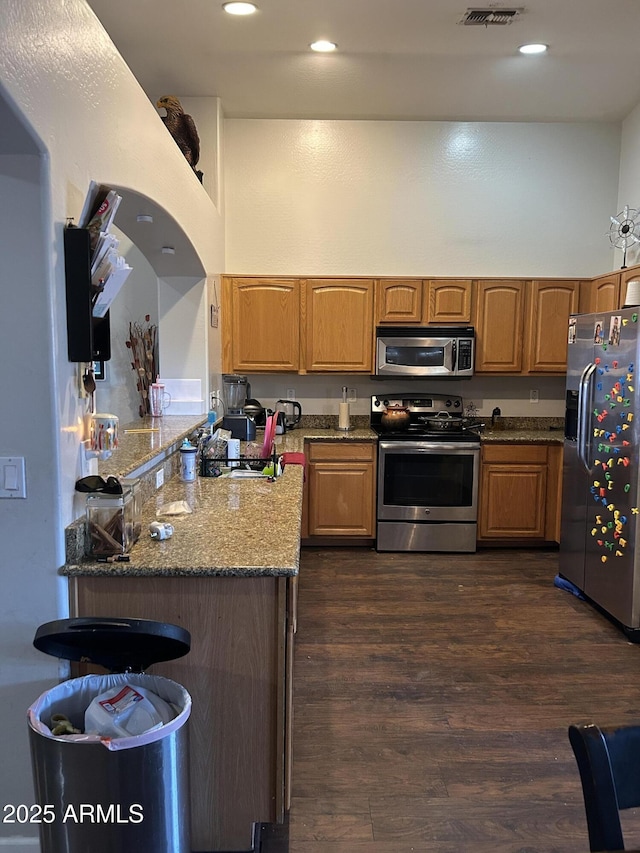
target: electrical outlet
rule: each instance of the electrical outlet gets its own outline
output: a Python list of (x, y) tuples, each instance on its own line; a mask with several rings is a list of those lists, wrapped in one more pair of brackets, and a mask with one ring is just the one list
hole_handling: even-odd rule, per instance
[(295, 400), (296, 392), (295, 393), (295, 388), (288, 388), (286, 392), (287, 397), (285, 397), (289, 400)]
[(538, 403), (539, 401), (539, 391), (537, 390), (531, 390), (530, 393), (530, 402), (533, 403)]
[(347, 394), (347, 398), (348, 402), (356, 402), (357, 400), (357, 394), (356, 389), (352, 388), (348, 388)]
[(156, 473), (155, 484), (156, 482), (156, 490), (162, 487), (164, 483), (164, 469), (162, 466)]

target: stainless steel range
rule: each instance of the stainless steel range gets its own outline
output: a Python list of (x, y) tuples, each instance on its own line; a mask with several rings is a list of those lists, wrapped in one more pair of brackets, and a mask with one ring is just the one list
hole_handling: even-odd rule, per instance
[(423, 394), (402, 394), (373, 395), (371, 399), (371, 428), (379, 434), (378, 453), (377, 505), (377, 551), (475, 552), (476, 546), (480, 446), (479, 425), (464, 418), (462, 398), (453, 395)]

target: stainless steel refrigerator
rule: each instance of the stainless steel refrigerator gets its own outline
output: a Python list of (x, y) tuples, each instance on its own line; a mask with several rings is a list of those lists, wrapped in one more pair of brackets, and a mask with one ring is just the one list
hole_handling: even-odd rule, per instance
[(640, 560), (637, 531), (640, 502), (638, 468), (640, 407), (636, 385), (640, 361), (640, 308), (625, 308), (614, 312), (574, 315), (569, 319), (561, 542), (560, 547), (560, 574), (620, 623), (631, 640), (640, 642)]

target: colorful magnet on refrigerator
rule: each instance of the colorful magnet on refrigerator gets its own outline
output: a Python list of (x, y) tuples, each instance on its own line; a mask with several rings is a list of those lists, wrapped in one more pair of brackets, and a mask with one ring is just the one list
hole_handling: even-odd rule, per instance
[(616, 360), (615, 359), (612, 363), (613, 368), (617, 368), (618, 366), (618, 361)]
[(629, 485), (628, 483), (624, 485), (624, 492), (627, 493), (628, 493), (631, 487), (630, 488), (630, 483)]
[(606, 555), (602, 555), (601, 558), (601, 562), (605, 563), (607, 561), (607, 557)]
[(633, 323), (636, 323), (638, 319), (638, 314), (634, 312), (631, 316), (631, 319)]

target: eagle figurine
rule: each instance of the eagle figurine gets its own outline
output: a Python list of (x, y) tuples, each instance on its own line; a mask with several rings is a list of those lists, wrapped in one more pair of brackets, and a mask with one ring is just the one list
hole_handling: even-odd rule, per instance
[(200, 154), (200, 142), (197, 130), (192, 117), (184, 112), (183, 108), (178, 98), (171, 95), (160, 97), (155, 106), (166, 109), (166, 115), (160, 117), (198, 178), (202, 182), (203, 173), (196, 169)]

